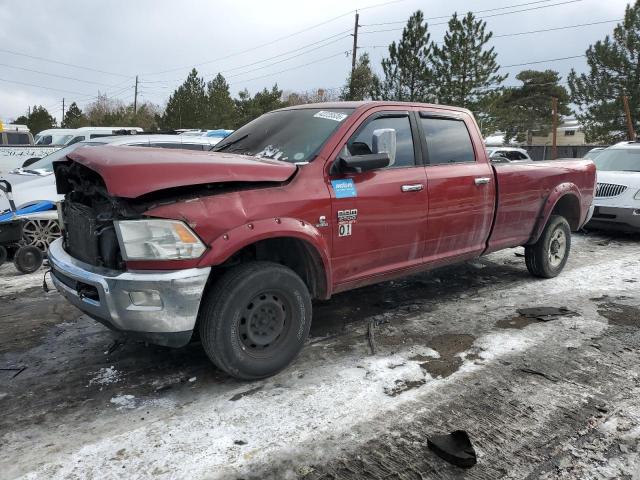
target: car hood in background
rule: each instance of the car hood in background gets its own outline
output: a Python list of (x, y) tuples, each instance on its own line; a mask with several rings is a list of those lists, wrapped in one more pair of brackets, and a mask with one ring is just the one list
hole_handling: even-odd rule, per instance
[(630, 188), (636, 188), (640, 189), (640, 172), (620, 171), (597, 171), (597, 181), (600, 183), (606, 183), (624, 185)]
[(258, 158), (221, 152), (200, 152), (196, 151), (114, 146), (85, 148), (81, 147), (69, 154), (68, 158), (98, 173), (102, 178), (109, 193), (115, 196), (127, 198), (136, 198), (149, 193), (172, 188), (194, 185), (235, 182), (284, 182), (292, 176), (297, 168), (294, 164), (275, 160)]

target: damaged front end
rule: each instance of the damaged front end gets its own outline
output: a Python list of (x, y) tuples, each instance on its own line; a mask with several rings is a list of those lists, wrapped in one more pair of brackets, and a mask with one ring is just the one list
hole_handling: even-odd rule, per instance
[(143, 216), (149, 205), (110, 195), (100, 175), (87, 167), (72, 161), (57, 163), (54, 168), (59, 192), (66, 195), (62, 209), (63, 237), (52, 244), (49, 251), (52, 281), (58, 290), (73, 304), (88, 315), (115, 330), (131, 334), (151, 343), (176, 347), (185, 345), (191, 337), (203, 292), (209, 276), (210, 267), (155, 271), (131, 271), (126, 268), (126, 260), (133, 259), (175, 259), (183, 255), (201, 255), (205, 247), (186, 224), (177, 221), (153, 219)]

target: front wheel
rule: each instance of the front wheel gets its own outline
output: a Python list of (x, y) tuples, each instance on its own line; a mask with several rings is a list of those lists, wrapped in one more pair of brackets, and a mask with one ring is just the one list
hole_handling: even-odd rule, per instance
[(225, 273), (212, 287), (201, 306), (199, 330), (202, 344), (208, 357), (218, 368), (239, 379), (252, 380), (271, 376), (288, 366), (302, 349), (310, 328), (312, 313), (311, 297), (305, 284), (297, 274), (287, 267), (272, 262), (251, 262), (233, 268)]
[(525, 257), (527, 268), (532, 275), (544, 278), (552, 278), (558, 275), (563, 269), (568, 259), (571, 246), (571, 232), (570, 227), (567, 221), (564, 217), (557, 215), (552, 215), (547, 224), (538, 241), (534, 244), (525, 247)]

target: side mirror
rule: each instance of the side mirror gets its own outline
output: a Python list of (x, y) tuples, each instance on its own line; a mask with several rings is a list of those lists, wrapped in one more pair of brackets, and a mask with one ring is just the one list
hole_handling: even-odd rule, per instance
[(390, 160), (388, 165), (391, 166), (395, 163), (397, 146), (396, 135), (395, 129), (387, 128), (383, 129), (377, 129), (373, 131), (372, 138), (372, 150), (374, 154), (386, 153)]
[(375, 153), (363, 155), (357, 155), (353, 156), (349, 155), (341, 155), (332, 166), (332, 173), (336, 173), (355, 172), (360, 173), (366, 171), (383, 168), (391, 164), (391, 160), (389, 156), (386, 152), (381, 153)]
[(24, 161), (22, 165), (22, 168), (26, 168), (33, 164), (41, 159), (40, 157), (33, 157)]

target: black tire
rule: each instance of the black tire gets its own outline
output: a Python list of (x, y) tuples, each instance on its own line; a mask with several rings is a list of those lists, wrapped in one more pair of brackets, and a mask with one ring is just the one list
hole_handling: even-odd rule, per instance
[(0, 266), (5, 263), (8, 257), (8, 253), (6, 248), (4, 246), (0, 246)]
[(246, 380), (255, 380), (274, 375), (289, 365), (300, 352), (309, 332), (312, 316), (311, 297), (305, 284), (295, 272), (284, 266), (274, 263), (261, 261), (243, 264), (228, 271), (210, 288), (202, 304), (199, 315), (199, 330), (202, 344), (207, 355), (216, 366), (235, 378)]
[(20, 272), (24, 274), (29, 274), (38, 270), (42, 264), (43, 260), (43, 252), (34, 246), (26, 246), (18, 249), (14, 256), (14, 267)]
[(532, 275), (543, 278), (552, 278), (558, 275), (562, 271), (565, 266), (569, 256), (571, 247), (571, 230), (567, 221), (564, 217), (557, 215), (552, 215), (546, 225), (540, 237), (536, 243), (525, 247), (525, 259), (527, 268)]

